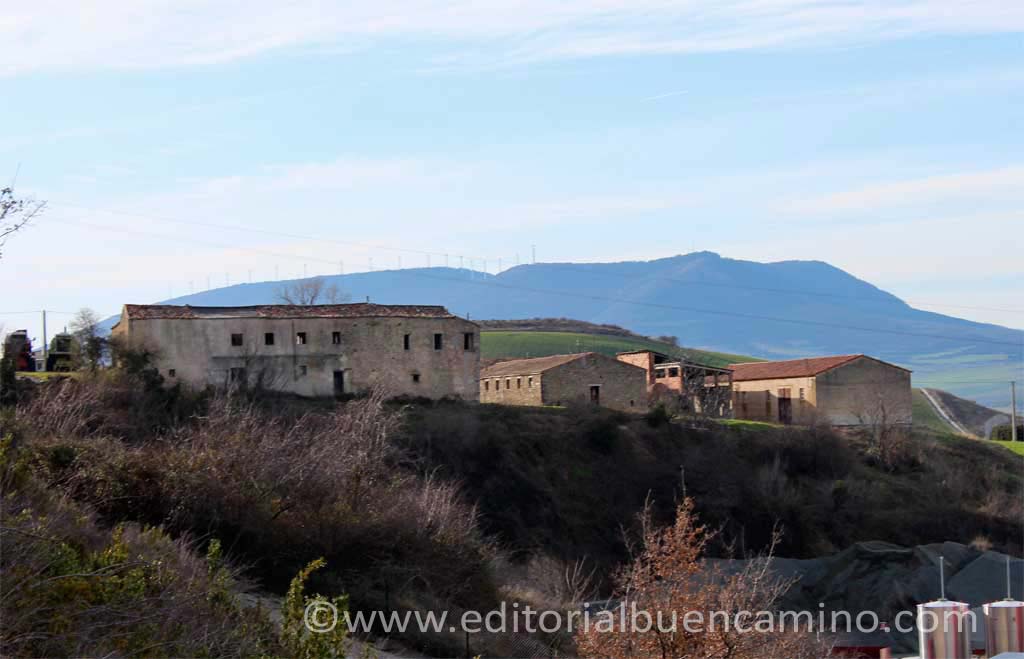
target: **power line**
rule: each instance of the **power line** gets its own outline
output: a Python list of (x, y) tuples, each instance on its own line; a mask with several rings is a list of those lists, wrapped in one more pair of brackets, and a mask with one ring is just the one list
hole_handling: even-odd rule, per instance
[[(492, 280), (458, 279), (429, 274), (421, 270), (411, 271), (399, 271), (406, 275), (458, 283), (529, 292), (560, 297), (571, 297), (639, 306), (721, 316), (749, 320), (756, 320), (823, 327), (832, 329), (851, 330), (873, 333), (954, 341), (960, 343), (978, 343), (1022, 348), (1022, 344), (1018, 343), (979, 338), (964, 338), (938, 334), (905, 331), (873, 327), (862, 327), (830, 322), (768, 316), (716, 309), (704, 309), (654, 302), (648, 302), (583, 293), (545, 289), (506, 284)], [(258, 252), (280, 257), (320, 261), (334, 264), (333, 260), (283, 254), (248, 248), (211, 243), (178, 236), (170, 236), (89, 223), (64, 220), (56, 220), (52, 221), (89, 226), (103, 230), (155, 236), (160, 238), (190, 242), (223, 248)]]
[[(451, 251), (434, 251), (340, 240), (301, 234), (234, 225), (188, 220), (161, 215), (124, 211), (99, 209), (58, 201), (57, 205), (120, 216), (145, 218), (157, 221), (248, 233), (284, 237), (301, 240), (324, 242), (363, 248), (412, 253), (427, 256), (436, 255), (444, 257), (447, 264), (448, 254), (461, 258), (479, 259), (483, 257), (456, 254)], [(785, 289), (713, 282), (685, 280), (661, 275), (631, 275), (600, 270), (586, 264), (559, 263), (550, 265), (584, 270), (599, 276), (638, 280), (656, 279), (691, 286), (700, 286), (807, 296), (866, 301), (877, 303), (882, 302), (874, 298), (796, 289)], [(917, 300), (903, 300), (894, 296), (895, 301), (923, 306), (1009, 313), (1024, 313), (1024, 309), (1011, 309), (963, 305)], [(532, 256), (531, 262), (536, 264), (536, 246), (531, 244)], [(498, 257), (499, 271), (503, 270), (500, 265), (505, 257)], [(518, 262), (518, 255), (508, 259)]]

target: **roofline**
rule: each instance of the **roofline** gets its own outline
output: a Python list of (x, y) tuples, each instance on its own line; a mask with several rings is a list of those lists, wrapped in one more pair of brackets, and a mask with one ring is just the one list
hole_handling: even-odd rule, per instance
[[(549, 370), (574, 362), (581, 358), (594, 356), (633, 368), (644, 370), (643, 368), (626, 362), (623, 362), (615, 358), (596, 351), (589, 351), (587, 352), (550, 355), (535, 357), (510, 359), (496, 362), (486, 367), (480, 369), (478, 379), (497, 377), (510, 377), (518, 375), (537, 375)], [(514, 362), (521, 362), (552, 358), (556, 357), (571, 357), (571, 358), (543, 369), (535, 370), (524, 370), (501, 375), (485, 375), (488, 369), (501, 365), (505, 365)]]
[[(138, 321), (151, 320), (203, 320), (203, 318), (132, 318), (128, 311), (128, 307), (165, 307), (186, 308), (196, 310), (212, 310), (221, 309), (235, 311), (257, 310), (268, 307), (339, 307), (367, 305), (394, 308), (411, 308), (434, 307), (442, 310), (451, 317), (434, 317), (435, 320), (461, 320), (480, 328), (478, 323), (453, 313), (443, 305), (382, 304), (363, 302), (349, 303), (305, 305), (271, 304), (247, 305), (234, 306), (230, 305), (199, 305), (139, 304), (127, 303), (123, 305), (121, 317), (112, 327), (116, 327), (125, 318)], [(281, 315), (274, 318), (279, 320), (292, 319), (306, 319), (319, 317), (309, 315), (297, 316)], [(400, 318), (432, 318), (414, 314), (404, 315), (400, 314), (390, 314), (385, 317)], [(338, 317), (337, 319), (368, 317), (377, 317), (371, 313), (358, 316)], [(233, 318), (262, 318), (257, 315), (238, 315)], [(321, 316), (321, 318), (334, 318), (331, 316)]]
[(777, 377), (779, 376), (757, 377), (737, 381), (754, 381), (780, 379), (787, 379), (795, 377), (813, 377), (846, 365), (858, 359), (863, 358), (868, 359), (881, 364), (902, 370), (911, 374), (913, 370), (861, 353), (860, 354), (801, 358), (786, 360), (751, 362), (742, 362), (730, 364), (729, 368), (735, 372), (733, 367), (740, 366), (762, 364), (781, 364), (804, 361), (811, 359), (819, 359), (831, 357), (849, 357), (846, 360), (808, 375)]

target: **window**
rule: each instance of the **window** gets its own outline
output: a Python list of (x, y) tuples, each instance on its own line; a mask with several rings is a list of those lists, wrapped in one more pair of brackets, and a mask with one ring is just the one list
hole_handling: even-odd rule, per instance
[(656, 369), (655, 373), (655, 377), (658, 379), (662, 379), (666, 377), (666, 371), (663, 369)]
[(522, 379), (521, 377), (517, 377), (517, 389), (521, 389), (522, 387)]
[(237, 347), (243, 345), (243, 334), (239, 333), (232, 333), (231, 336), (231, 345)]
[(307, 332), (296, 332), (296, 345), (307, 345)]
[(506, 390), (511, 389), (511, 378), (506, 378)]
[(308, 373), (308, 366), (306, 365), (299, 365), (298, 370), (300, 376), (306, 376)]
[(490, 384), (489, 380), (485, 380), (484, 383), (485, 392), (490, 390)]
[(420, 382), (420, 374), (418, 373), (413, 373), (412, 376), (412, 380), (415, 384)]
[(634, 407), (634, 400), (630, 400), (629, 402), (629, 406), (632, 407)]
[(474, 350), (474, 335), (472, 332), (464, 333), (464, 350), (469, 351)]
[(341, 332), (335, 330), (332, 334), (332, 345), (341, 345)]
[(801, 401), (805, 400), (805, 392), (804, 388), (799, 388), (799, 398)]
[(269, 346), (273, 346), (275, 341), (274, 342), (275, 337), (273, 332), (269, 332), (264, 334), (264, 341), (265, 345)]
[(406, 351), (410, 350), (411, 335), (409, 334), (405, 334), (403, 338), (403, 347)]
[(533, 377), (531, 376), (529, 377), (528, 378), (528, 388), (532, 388), (533, 384)]
[(176, 370), (172, 368), (168, 370), (168, 376), (173, 378), (176, 377)]
[(443, 334), (439, 333), (434, 333), (434, 350), (441, 350), (443, 346)]
[(237, 384), (245, 384), (246, 380), (246, 369), (243, 367), (233, 367), (229, 369), (229, 382)]
[(668, 377), (670, 377), (674, 378), (679, 376), (679, 369), (674, 367), (668, 369)]

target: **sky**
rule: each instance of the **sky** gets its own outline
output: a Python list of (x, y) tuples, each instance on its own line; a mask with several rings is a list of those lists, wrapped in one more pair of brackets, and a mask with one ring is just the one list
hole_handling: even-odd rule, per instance
[(737, 0), (664, 2), (660, 0), (319, 2), (161, 0), (0, 3), (0, 182), (48, 204), (31, 228), (9, 241), (0, 260), (0, 325), (39, 332), (38, 309), (51, 309), (57, 328), (83, 305), (111, 316), (125, 303), (148, 303), (228, 283), (427, 265), (462, 265), (492, 272), (531, 260), (590, 262), (649, 259), (702, 250), (755, 261), (825, 260), (926, 310), (1024, 328), (1024, 3), (1001, 0)]

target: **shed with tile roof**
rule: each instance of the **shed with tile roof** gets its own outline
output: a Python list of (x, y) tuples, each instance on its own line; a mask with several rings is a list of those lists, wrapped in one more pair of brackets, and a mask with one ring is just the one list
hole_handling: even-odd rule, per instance
[(731, 364), (729, 368), (733, 371), (733, 405), (735, 418), (778, 423), (808, 425), (821, 422), (836, 426), (907, 425), (912, 424), (911, 401), (911, 372), (904, 368), (861, 354), (853, 354), (778, 361)]
[(488, 366), (481, 370), (479, 392), (481, 402), (515, 405), (563, 405), (575, 403), (592, 404), (625, 411), (647, 411), (646, 373), (643, 369), (594, 352), (581, 353), (502, 361)]

